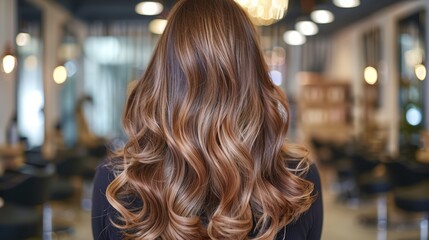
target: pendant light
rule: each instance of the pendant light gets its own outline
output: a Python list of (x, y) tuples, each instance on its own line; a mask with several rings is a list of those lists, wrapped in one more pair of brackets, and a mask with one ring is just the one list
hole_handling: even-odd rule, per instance
[(14, 55), (11, 47), (9, 46), (11, 45), (7, 45), (4, 53), (2, 56), (2, 71), (8, 74), (12, 73), (16, 66), (17, 62), (16, 56)]

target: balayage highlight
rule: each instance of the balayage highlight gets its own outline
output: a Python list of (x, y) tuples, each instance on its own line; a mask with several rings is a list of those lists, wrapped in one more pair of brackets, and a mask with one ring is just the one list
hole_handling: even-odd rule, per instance
[(123, 149), (116, 154), (116, 161), (112, 162), (117, 175), (107, 189), (108, 202), (119, 212), (118, 219), (112, 220), (117, 227), (123, 230), (125, 239), (273, 239), (279, 230), (296, 219), (311, 206), (313, 184), (301, 178), (309, 166), (306, 149), (286, 143), (289, 110), (286, 98), (282, 91), (272, 83), (259, 46), (255, 29), (244, 11), (233, 0), (183, 0), (178, 2), (171, 12), (166, 29), (161, 37), (145, 74), (129, 96), (123, 118), (123, 126), (130, 139)]

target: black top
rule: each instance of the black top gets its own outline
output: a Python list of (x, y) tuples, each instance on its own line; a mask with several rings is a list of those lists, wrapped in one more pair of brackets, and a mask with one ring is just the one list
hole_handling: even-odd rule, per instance
[[(94, 240), (118, 240), (122, 239), (120, 231), (111, 224), (110, 219), (114, 217), (117, 212), (108, 202), (105, 195), (106, 189), (109, 184), (114, 178), (112, 173), (106, 166), (102, 165), (97, 168), (97, 170), (94, 181), (94, 186), (92, 210), (92, 227)], [(310, 169), (306, 176), (306, 179), (314, 183), (314, 189), (313, 194), (315, 194), (317, 198), (308, 211), (303, 214), (297, 221), (286, 226), (284, 230), (280, 231), (277, 235), (276, 240), (320, 240), (321, 236), (323, 219), (322, 194), (321, 189), (321, 185), (318, 171), (315, 165), (311, 165)]]

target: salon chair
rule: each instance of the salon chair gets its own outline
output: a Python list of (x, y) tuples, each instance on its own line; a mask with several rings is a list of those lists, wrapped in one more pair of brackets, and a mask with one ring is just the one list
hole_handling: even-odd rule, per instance
[(51, 209), (53, 216), (60, 216), (57, 218), (53, 218), (61, 221), (51, 223), (52, 227), (52, 231), (54, 235), (72, 235), (74, 231), (73, 227), (68, 224), (66, 220), (71, 210), (68, 209), (68, 203), (72, 202), (78, 193), (78, 187), (75, 180), (80, 177), (83, 167), (83, 160), (77, 149), (69, 149), (65, 150), (58, 151), (55, 161), (56, 173), (55, 180), (51, 188), (50, 203), (57, 203), (57, 206), (67, 206), (67, 208), (61, 211), (55, 211)]
[(353, 164), (354, 176), (355, 176), (359, 200), (368, 197), (376, 199), (376, 208), (377, 210), (376, 217), (370, 216), (360, 216), (360, 222), (365, 225), (377, 227), (377, 240), (383, 240), (387, 239), (388, 210), (387, 209), (387, 194), (393, 189), (393, 185), (387, 173), (386, 173), (384, 164), (378, 159), (376, 155), (364, 151), (360, 151), (354, 153), (351, 157)]
[(397, 207), (407, 212), (418, 213), (422, 214), (419, 222), (420, 228), (420, 240), (428, 240), (428, 231), (429, 225), (428, 221), (429, 213), (429, 165), (421, 164), (410, 161), (393, 161), (388, 165), (391, 178), (395, 185), (394, 194), (394, 202)]
[(37, 167), (30, 165), (25, 165), (18, 170), (7, 172), (2, 178), (0, 184), (0, 196), (4, 202), (4, 206), (0, 207), (0, 239), (17, 240), (33, 237), (40, 237), (45, 233), (49, 231), (48, 220), (43, 214), (45, 205), (49, 200), (51, 183), (55, 172), (55, 168), (51, 163), (41, 167)]

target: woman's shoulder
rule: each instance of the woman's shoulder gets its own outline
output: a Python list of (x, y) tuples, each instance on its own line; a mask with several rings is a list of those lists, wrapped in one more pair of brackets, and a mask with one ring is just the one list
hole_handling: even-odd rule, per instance
[[(304, 176), (305, 179), (314, 183), (315, 184), (320, 184), (320, 177), (318, 169), (316, 165), (317, 164), (311, 163), (307, 172)], [(314, 187), (317, 188), (317, 186)]]
[(113, 170), (113, 166), (107, 161), (103, 161), (96, 169), (96, 173), (94, 179), (94, 183), (92, 201), (92, 223), (93, 237), (95, 240), (102, 239), (120, 239), (120, 235), (117, 229), (111, 224), (111, 219), (116, 213), (112, 206), (109, 203), (106, 196), (107, 189), (110, 183), (115, 179), (115, 175)]
[(302, 177), (308, 181), (312, 182), (315, 186), (311, 195), (314, 197), (314, 201), (309, 210), (302, 215), (300, 217), (297, 221), (292, 223), (286, 227), (286, 236), (291, 239), (301, 239), (316, 240), (320, 240), (323, 224), (323, 211), (322, 190), (319, 172), (317, 166), (313, 163), (309, 166), (308, 170)]
[(320, 181), (320, 178), (318, 169), (315, 163), (311, 162), (309, 162), (302, 164), (299, 161), (288, 161), (287, 164), (288, 168), (294, 173), (302, 178), (303, 178), (311, 182), (315, 183)]
[(114, 172), (113, 168), (114, 169), (113, 165), (109, 162), (105, 160), (98, 165), (94, 179), (95, 183), (97, 183), (101, 186), (105, 186), (104, 189), (114, 180), (115, 176)]

